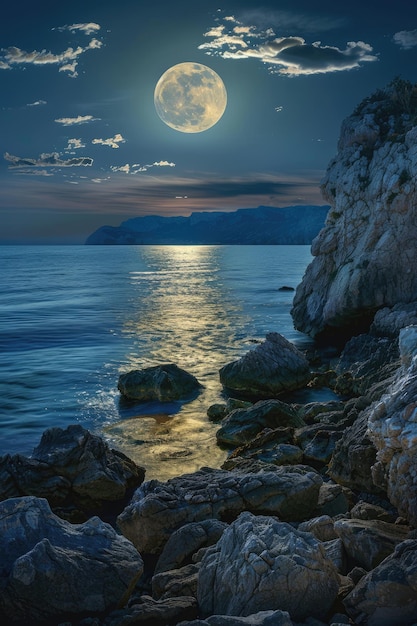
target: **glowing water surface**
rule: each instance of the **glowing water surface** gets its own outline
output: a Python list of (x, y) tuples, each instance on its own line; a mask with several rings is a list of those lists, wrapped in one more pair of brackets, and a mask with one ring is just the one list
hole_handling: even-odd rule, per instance
[[(146, 477), (164, 479), (205, 466), (219, 467), (227, 453), (216, 445), (215, 433), (219, 427), (208, 420), (206, 412), (210, 405), (224, 400), (218, 374), (220, 367), (248, 351), (270, 331), (277, 331), (296, 343), (306, 341), (305, 337), (293, 329), (290, 313), (293, 292), (278, 290), (282, 285), (297, 286), (311, 257), (309, 246), (113, 246), (25, 247), (0, 247), (0, 258), (3, 269), (0, 296), (0, 435), (0, 454), (15, 452), (30, 453), (45, 428), (77, 422), (106, 437), (108, 441), (147, 469)], [(122, 401), (116, 387), (119, 374), (126, 371), (171, 361), (195, 375), (205, 388), (190, 402), (127, 404)]]

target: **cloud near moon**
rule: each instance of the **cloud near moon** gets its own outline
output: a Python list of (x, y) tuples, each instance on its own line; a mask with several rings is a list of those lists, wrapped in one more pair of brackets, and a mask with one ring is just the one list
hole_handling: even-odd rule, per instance
[(215, 125), (223, 115), (227, 102), (227, 93), (222, 79), (210, 67), (197, 63), (186, 62), (173, 66), (162, 75), (155, 88), (154, 95), (154, 101), (156, 112), (163, 122), (173, 129), (185, 133), (196, 133), (204, 131)]

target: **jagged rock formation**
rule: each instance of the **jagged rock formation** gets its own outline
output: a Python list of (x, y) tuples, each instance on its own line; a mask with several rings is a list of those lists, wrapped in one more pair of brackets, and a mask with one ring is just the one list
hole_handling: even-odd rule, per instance
[(196, 212), (187, 217), (180, 216), (168, 217), (150, 215), (133, 218), (121, 223), (119, 227), (103, 226), (89, 236), (86, 245), (179, 244), (290, 244), (309, 245), (323, 226), (329, 206), (308, 206), (293, 206), (281, 208), (261, 206), (253, 209), (241, 209), (230, 212), (221, 211), (215, 212)]
[(417, 85), (396, 78), (389, 86), (364, 100), (342, 124), (337, 156), (330, 163), (321, 188), (324, 197), (331, 205), (325, 226), (312, 245), (313, 260), (296, 292), (292, 312), (295, 327), (314, 337), (349, 337), (368, 328), (376, 311), (382, 308), (417, 301), (417, 275), (413, 269), (417, 244)]

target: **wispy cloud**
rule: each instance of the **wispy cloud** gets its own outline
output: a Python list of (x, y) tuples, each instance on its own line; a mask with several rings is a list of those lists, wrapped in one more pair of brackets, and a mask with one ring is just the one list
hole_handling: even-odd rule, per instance
[(31, 103), (29, 103), (25, 106), (29, 107), (33, 107), (45, 105), (48, 103), (44, 100), (38, 100)]
[(400, 31), (394, 34), (393, 39), (394, 43), (400, 46), (402, 49), (407, 50), (417, 46), (417, 29), (407, 31), (406, 30)]
[(4, 159), (9, 162), (11, 168), (48, 167), (56, 167), (60, 168), (65, 167), (92, 166), (94, 160), (90, 157), (79, 157), (67, 159), (62, 159), (58, 152), (48, 153), (43, 153), (37, 158), (24, 158), (12, 155), (7, 152), (4, 155)]
[(125, 143), (126, 140), (123, 137), (119, 132), (112, 137), (106, 139), (96, 138), (92, 140), (92, 144), (97, 144), (105, 146), (108, 146), (114, 149), (115, 149), (119, 148), (119, 144), (121, 143)]
[(59, 27), (52, 28), (52, 30), (61, 31), (69, 31), (73, 33), (80, 31), (87, 35), (98, 32), (101, 28), (99, 24), (92, 22), (87, 23), (78, 23), (70, 25), (66, 25)]
[(86, 115), (82, 116), (80, 115), (76, 117), (68, 117), (55, 119), (55, 122), (67, 126), (78, 125), (100, 120), (100, 118), (96, 118), (91, 115)]
[(372, 46), (362, 41), (348, 41), (344, 50), (335, 46), (325, 45), (320, 41), (309, 43), (302, 37), (297, 35), (289, 36), (278, 36), (271, 26), (261, 30), (254, 24), (246, 24), (232, 16), (223, 17), (223, 23), (218, 25), (206, 32), (204, 36), (210, 40), (200, 45), (199, 49), (204, 51), (209, 55), (219, 56), (225, 59), (257, 59), (268, 66), (269, 72), (290, 76), (296, 76), (326, 73), (340, 71), (344, 71), (360, 67), (363, 63), (377, 61), (378, 57), (374, 54)]
[[(63, 51), (58, 53), (54, 53), (45, 49), (41, 50), (26, 51), (16, 46), (11, 46), (0, 51), (0, 69), (10, 69), (21, 66), (37, 66), (54, 65), (58, 66), (60, 72), (64, 72), (74, 79), (78, 76), (77, 68), (79, 57), (88, 51), (101, 48), (103, 44), (101, 41), (93, 37), (85, 46), (69, 47)], [(87, 23), (85, 24), (75, 24), (54, 29), (60, 31), (67, 30), (72, 33), (81, 32), (88, 35), (100, 29), (100, 25), (93, 23)]]
[(114, 172), (121, 172), (127, 174), (134, 174), (141, 173), (145, 172), (154, 167), (175, 167), (176, 163), (165, 160), (157, 161), (149, 164), (140, 164), (136, 163), (131, 165), (127, 163), (121, 166), (111, 166), (111, 170)]

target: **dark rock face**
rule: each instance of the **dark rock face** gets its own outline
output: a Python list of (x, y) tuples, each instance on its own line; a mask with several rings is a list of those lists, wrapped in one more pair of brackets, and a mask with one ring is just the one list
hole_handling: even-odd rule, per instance
[(121, 453), (112, 449), (100, 438), (78, 425), (71, 425), (67, 429), (53, 428), (45, 431), (38, 446), (34, 450), (32, 456), (28, 458), (19, 455), (0, 457), (0, 499), (29, 495), (47, 498), (54, 511), (59, 511), (61, 516), (79, 520), (87, 517), (93, 513), (101, 513), (112, 503), (119, 502), (123, 504), (124, 499), (144, 480), (145, 470)]
[(135, 493), (131, 503), (118, 518), (118, 525), (124, 535), (130, 539), (141, 553), (160, 553), (173, 532), (185, 524), (210, 519), (233, 519), (243, 511), (247, 510), (278, 515), (285, 520), (304, 520), (316, 509), (322, 479), (319, 474), (307, 468), (295, 466), (275, 467), (273, 472), (263, 471), (256, 473), (233, 473), (226, 471), (204, 468), (193, 474), (187, 474), (162, 483), (156, 480), (145, 482)]
[(247, 512), (241, 514), (223, 534), (218, 543), (207, 551), (201, 562), (198, 585), (198, 601), (203, 614), (245, 615), (267, 609), (280, 609), (288, 612), (293, 620), (302, 620), (308, 617), (324, 617), (335, 600), (339, 586), (337, 570), (327, 557), (319, 541), (310, 533), (299, 532), (286, 523), (280, 522), (273, 517), (255, 516)]
[(239, 394), (257, 398), (273, 398), (285, 391), (291, 391), (305, 386), (311, 378), (309, 363), (301, 352), (297, 348), (278, 333), (269, 333), (264, 341), (238, 360), (223, 366), (220, 371), (220, 380), (224, 387)]
[(417, 194), (417, 158), (415, 147), (417, 140), (417, 127), (412, 124), (417, 108), (415, 87), (406, 81), (397, 80), (361, 103), (353, 114), (343, 122), (338, 147), (338, 154), (329, 165), (322, 186), (322, 193), (331, 206), (325, 226), (311, 245), (314, 258), (296, 291), (292, 312), (295, 328), (315, 337), (347, 337), (367, 331), (377, 310), (383, 308), (417, 301), (417, 275), (411, 269), (417, 243), (417, 226), (415, 210)]
[(195, 377), (174, 364), (165, 364), (138, 370), (133, 370), (119, 377), (118, 388), (122, 395), (128, 399), (139, 401), (150, 401), (157, 400), (162, 402), (182, 399), (186, 399), (190, 396), (196, 393), (201, 389), (201, 385)]
[(409, 626), (417, 622), (417, 541), (409, 539), (399, 544), (393, 553), (384, 560), (372, 571), (362, 578), (350, 594), (343, 600), (349, 615), (355, 620), (355, 624), (373, 626)]
[(95, 517), (81, 525), (74, 525), (60, 519), (52, 513), (46, 500), (33, 497), (8, 499), (0, 504), (0, 551), (2, 555), (2, 564), (0, 576), (0, 615), (10, 623), (17, 621), (24, 623), (43, 622), (67, 616), (71, 618), (81, 617), (91, 612), (101, 613), (115, 608), (129, 597), (135, 583), (143, 571), (143, 562), (139, 554), (129, 541), (115, 532), (111, 527)]

